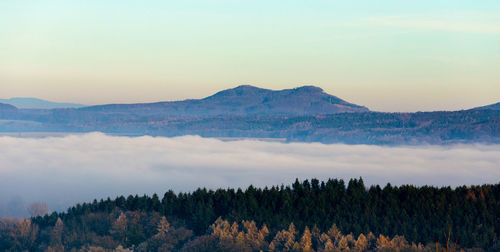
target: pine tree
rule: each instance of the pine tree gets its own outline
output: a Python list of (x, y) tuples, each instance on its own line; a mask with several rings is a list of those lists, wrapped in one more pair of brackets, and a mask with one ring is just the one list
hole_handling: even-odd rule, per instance
[(293, 222), (292, 221), (289, 225), (288, 231), (290, 234), (295, 235), (297, 232), (295, 226)]
[(115, 221), (112, 226), (110, 233), (114, 236), (121, 242), (126, 242), (126, 235), (128, 223), (128, 221), (127, 217), (122, 211), (119, 216)]
[(391, 246), (395, 248), (399, 248), (401, 249), (410, 247), (406, 239), (402, 236), (396, 235), (396, 237), (395, 235), (391, 241)]
[(212, 231), (212, 235), (220, 239), (227, 239), (232, 237), (232, 234), (230, 228), (229, 222), (227, 220), (223, 220), (220, 216), (210, 227), (210, 228)]
[(380, 249), (383, 248), (389, 248), (391, 247), (391, 243), (389, 239), (383, 235), (381, 233), (377, 239), (376, 244), (376, 248)]
[(300, 246), (302, 251), (311, 251), (312, 245), (312, 236), (310, 231), (308, 227), (306, 226), (302, 237), (300, 241)]
[(321, 232), (317, 226), (316, 223), (311, 230), (312, 240), (312, 250), (317, 249), (321, 247), (320, 236), (321, 238)]
[(369, 232), (366, 238), (367, 238), (369, 246), (370, 248), (372, 245), (372, 244), (376, 243), (376, 236), (371, 232)]
[(295, 237), (292, 233), (288, 232), (287, 231), (286, 241), (285, 239), (284, 248), (286, 250), (291, 250), (293, 249), (295, 244), (296, 244)]
[(237, 222), (235, 220), (231, 226), (231, 233), (233, 237), (236, 237), (238, 235), (239, 231), (239, 227)]
[(265, 242), (265, 238), (269, 233), (269, 231), (266, 225), (264, 224), (259, 232), (258, 236), (259, 244), (261, 244)]
[(170, 224), (166, 219), (164, 216), (162, 216), (158, 224), (157, 228), (158, 234), (166, 234), (170, 229)]
[(243, 226), (246, 232), (245, 238), (249, 241), (253, 243), (256, 242), (258, 242), (258, 235), (259, 231), (254, 221), (243, 221)]
[(333, 241), (337, 241), (342, 237), (342, 233), (340, 231), (334, 223), (328, 231), (328, 234), (332, 240)]
[(324, 251), (328, 251), (329, 252), (334, 251), (335, 248), (333, 243), (329, 237), (328, 237), (324, 244)]
[(295, 237), (293, 233), (291, 233), (287, 230), (282, 230), (277, 232), (274, 238), (271, 242), (269, 246), (271, 250), (278, 250), (276, 251), (288, 250), (288, 251), (292, 250), (295, 243)]
[(243, 232), (238, 232), (238, 234), (235, 239), (236, 243), (240, 245), (244, 244), (245, 242), (245, 236)]
[(351, 233), (350, 233), (344, 237), (346, 238), (346, 239), (348, 243), (349, 247), (354, 246), (356, 241), (354, 238), (353, 234)]
[(368, 241), (365, 235), (361, 234), (360, 234), (357, 239), (355, 243), (355, 249), (358, 251), (363, 251), (367, 249), (368, 247)]
[(297, 252), (303, 251), (301, 249), (301, 248), (300, 244), (297, 242), (296, 242), (293, 244), (292, 251)]
[(62, 235), (64, 227), (64, 225), (61, 219), (62, 218), (58, 218), (53, 228), (50, 236), (51, 244), (54, 245), (61, 245), (62, 243)]
[(346, 251), (350, 250), (350, 249), (347, 238), (344, 236), (343, 236), (339, 239), (337, 247), (342, 251)]

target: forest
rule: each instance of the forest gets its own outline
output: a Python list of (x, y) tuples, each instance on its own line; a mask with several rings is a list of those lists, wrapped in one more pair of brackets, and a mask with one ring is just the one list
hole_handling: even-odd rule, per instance
[(451, 187), (415, 186), (410, 185), (394, 186), (388, 184), (383, 187), (376, 185), (367, 187), (361, 178), (347, 181), (336, 179), (321, 181), (314, 179), (301, 181), (297, 180), (292, 184), (261, 188), (250, 186), (245, 189), (224, 189), (210, 190), (203, 188), (187, 193), (166, 192), (161, 199), (158, 195), (133, 195), (97, 200), (90, 203), (77, 204), (64, 212), (35, 216), (30, 219), (1, 219), (0, 224), (0, 251), (349, 251), (500, 251), (500, 184), (491, 185)]
[(368, 112), (304, 115), (230, 115), (166, 117), (160, 114), (146, 114), (127, 112), (89, 111), (82, 109), (22, 110), (3, 109), (0, 105), (0, 132), (91, 132), (96, 131), (112, 134), (135, 136), (147, 135), (168, 137), (188, 135), (198, 135), (204, 137), (284, 138), (289, 142), (309, 142), (386, 145), (447, 144), (476, 143), (500, 143), (500, 110), (476, 110), (397, 113)]

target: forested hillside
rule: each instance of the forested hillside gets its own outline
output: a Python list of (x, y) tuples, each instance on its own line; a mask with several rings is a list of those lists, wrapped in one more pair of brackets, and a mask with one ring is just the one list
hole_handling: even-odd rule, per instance
[(341, 180), (330, 180), (323, 182), (313, 179), (294, 183), (290, 186), (277, 186), (269, 188), (225, 189), (212, 190), (200, 189), (190, 193), (167, 192), (161, 199), (157, 195), (120, 197), (76, 205), (63, 213), (58, 213), (10, 224), (3, 222), (0, 228), (0, 250), (45, 249), (49, 247), (80, 248), (91, 246), (113, 249), (119, 246), (153, 251), (160, 247), (171, 250), (202, 251), (218, 248), (229, 251), (269, 249), (273, 248), (284, 251), (306, 247), (316, 251), (333, 251), (347, 246), (354, 250), (358, 246), (371, 250), (395, 247), (414, 249), (406, 251), (424, 251), (435, 248), (435, 243), (446, 244), (447, 236), (451, 236), (451, 242), (465, 248), (481, 248), (487, 251), (498, 251), (500, 247), (500, 184), (454, 188), (447, 187), (383, 186), (373, 186), (366, 188), (362, 180), (352, 179), (346, 184)]
[(469, 143), (500, 143), (500, 110), (486, 109), (477, 109), (458, 111), (443, 111), (408, 113), (393, 113), (371, 112), (367, 108), (347, 102), (337, 97), (328, 94), (318, 87), (308, 86), (276, 91), (248, 86), (240, 86), (233, 89), (224, 90), (206, 98), (180, 101), (149, 103), (100, 105), (74, 109), (17, 109), (11, 106), (0, 105), (0, 132), (88, 132), (97, 131), (114, 134), (135, 136), (140, 135), (165, 136), (199, 135), (203, 137), (221, 137), (276, 138), (285, 139), (290, 142), (308, 142), (366, 144), (446, 144)]
[(401, 144), (446, 144), (469, 143), (500, 143), (500, 110), (475, 110), (448, 112), (394, 113), (383, 113), (369, 112), (298, 116), (276, 115), (224, 116), (198, 117), (168, 117), (161, 115), (138, 115), (131, 113), (113, 113), (64, 109), (62, 110), (17, 110), (0, 112), (0, 132), (88, 132), (97, 131), (114, 134), (135, 136), (140, 135), (165, 136), (199, 135), (203, 137), (214, 137), (283, 138), (290, 142), (307, 142), (396, 145)]

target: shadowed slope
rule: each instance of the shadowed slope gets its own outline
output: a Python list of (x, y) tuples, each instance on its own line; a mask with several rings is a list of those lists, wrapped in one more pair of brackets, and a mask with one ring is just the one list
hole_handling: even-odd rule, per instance
[(9, 104), (0, 103), (0, 111), (15, 111), (17, 108), (16, 107)]
[(500, 110), (500, 102), (497, 103), (488, 105), (474, 108), (472, 109), (481, 110), (488, 110), (486, 109), (495, 110)]
[(20, 109), (46, 109), (67, 108), (78, 108), (83, 107), (86, 105), (71, 103), (65, 103), (53, 102), (40, 99), (36, 98), (22, 97), (15, 97), (17, 98), (4, 99), (0, 99), (0, 103), (10, 104), (11, 105), (15, 106)]

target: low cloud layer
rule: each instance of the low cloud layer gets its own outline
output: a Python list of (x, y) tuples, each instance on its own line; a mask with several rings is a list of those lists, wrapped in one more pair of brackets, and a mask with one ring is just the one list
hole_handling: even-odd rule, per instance
[(190, 191), (199, 187), (215, 188), (224, 187), (245, 187), (251, 184), (258, 186), (289, 184), (296, 179), (317, 178), (322, 180), (330, 178), (341, 178), (345, 179), (363, 177), (366, 184), (381, 184), (450, 185), (496, 183), (500, 181), (500, 145), (457, 145), (453, 146), (383, 147), (379, 146), (307, 143), (279, 143), (256, 141), (224, 141), (193, 136), (170, 138), (108, 136), (99, 133), (62, 137), (28, 138), (0, 137), (0, 215), (24, 215), (21, 205), (35, 201), (48, 202), (51, 209), (62, 210), (74, 203), (120, 195), (157, 193), (161, 196), (167, 190)]

